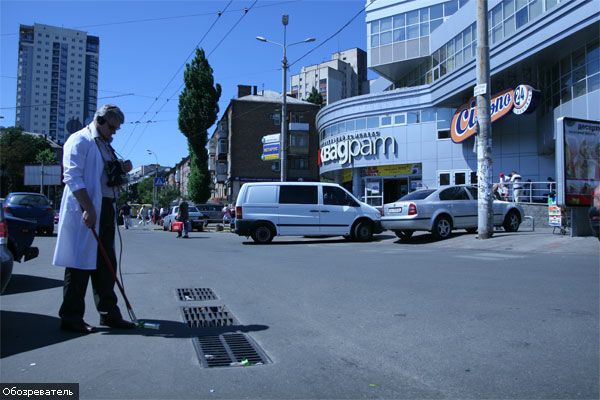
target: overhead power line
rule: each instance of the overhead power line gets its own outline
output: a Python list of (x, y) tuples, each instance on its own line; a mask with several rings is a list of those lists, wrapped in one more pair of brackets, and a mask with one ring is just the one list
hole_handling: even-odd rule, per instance
[[(258, 0), (254, 0), (254, 2), (247, 8), (243, 9), (244, 13), (242, 15), (234, 24), (229, 30), (211, 51), (207, 57), (211, 55), (215, 51), (216, 51), (223, 42), (234, 29), (238, 26), (241, 21), (248, 13), (252, 9), (253, 9)], [(168, 102), (178, 94), (183, 87), (185, 83), (183, 82), (177, 89), (163, 104), (154, 114), (151, 118), (152, 119), (157, 116), (160, 111), (165, 107)], [(149, 124), (146, 124), (143, 130), (132, 147), (128, 154), (129, 155), (133, 150), (143, 135)], [(198, 48), (200, 43), (197, 44), (196, 48)], [(231, 4), (231, 0), (227, 5)], [(201, 42), (206, 35), (201, 39)]]
[[(0, 107), (0, 109), (8, 109), (27, 108), (36, 107), (51, 106), (51, 103), (39, 103), (41, 104), (27, 105), (23, 105), (11, 107)], [(110, 96), (98, 97), (97, 99), (119, 98), (120, 97), (132, 96), (134, 94), (130, 93), (125, 94)], [(83, 103), (86, 100), (73, 100), (71, 101), (67, 101), (63, 103), (65, 104)]]
[(322, 46), (340, 33), (349, 25), (370, 6), (377, 0), (372, 0), (361, 9), (348, 21), (340, 28), (326, 39), (322, 41), (317, 45), (300, 57), (288, 65), (289, 68), (299, 61), (307, 56)]
[[(161, 21), (177, 19), (189, 18), (214, 15), (214, 12), (201, 13), (189, 14), (173, 16), (150, 18), (128, 20), (103, 23), (97, 24), (83, 25), (72, 28), (73, 29), (78, 29), (99, 27), (119, 25), (138, 23)], [(257, 6), (256, 8), (262, 8), (271, 7), (283, 4), (291, 3), (301, 1), (299, 0), (289, 0), (287, 1), (283, 1), (270, 3)], [(1, 33), (0, 36), (13, 36), (18, 35), (18, 32), (13, 32), (9, 33)], [(223, 11), (223, 13), (231, 13), (245, 10), (243, 9), (232, 9), (227, 11)]]
[[(175, 78), (179, 72), (186, 64), (189, 59), (195, 52), (205, 38), (215, 25), (220, 18), (224, 11), (226, 11), (231, 4), (233, 0), (230, 0), (223, 11), (218, 11), (215, 19), (200, 40), (192, 50), (183, 63), (179, 67), (167, 83), (163, 88), (159, 94), (139, 119), (141, 121), (144, 117), (156, 103), (158, 99), (165, 91), (171, 83)], [(133, 135), (137, 127), (137, 124), (129, 134), (123, 146), (124, 147), (126, 146)], [(129, 153), (131, 152), (139, 140), (138, 139), (132, 148)], [(168, 102), (170, 99), (169, 97), (166, 101)]]

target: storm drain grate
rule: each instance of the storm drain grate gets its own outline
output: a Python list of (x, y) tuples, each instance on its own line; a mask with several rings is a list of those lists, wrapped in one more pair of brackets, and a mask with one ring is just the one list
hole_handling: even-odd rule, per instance
[(214, 293), (212, 289), (208, 288), (177, 288), (177, 295), (180, 301), (197, 301), (216, 300), (217, 298), (216, 294)]
[(185, 322), (192, 328), (200, 327), (204, 328), (213, 327), (221, 327), (235, 325), (239, 324), (233, 315), (229, 312), (225, 306), (208, 306), (190, 307), (186, 306), (182, 308), (182, 312)]
[(203, 366), (208, 368), (215, 367), (244, 366), (261, 365), (271, 362), (264, 352), (249, 336), (241, 333), (232, 333), (215, 336), (208, 336), (194, 337), (193, 342), (200, 361)]

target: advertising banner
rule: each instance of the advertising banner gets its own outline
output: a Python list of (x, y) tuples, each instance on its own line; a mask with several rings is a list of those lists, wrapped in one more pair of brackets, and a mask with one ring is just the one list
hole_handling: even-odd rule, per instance
[[(492, 96), (490, 103), (490, 116), (491, 122), (498, 120), (506, 115), (511, 111), (515, 114), (519, 115), (533, 112), (535, 109), (539, 92), (528, 85), (519, 85), (514, 89), (507, 89)], [(476, 99), (472, 98), (469, 102), (457, 109), (452, 119), (451, 126), (451, 138), (454, 143), (459, 143), (463, 141), (477, 133), (477, 120)]]
[(562, 212), (561, 208), (557, 205), (556, 201), (556, 197), (552, 196), (548, 198), (548, 215), (549, 221), (548, 219), (549, 226), (556, 227), (562, 227)]
[(26, 165), (24, 168), (24, 185), (29, 186), (37, 186), (42, 184), (42, 174), (43, 176), (43, 185), (61, 185), (62, 181), (62, 174), (61, 165), (44, 165), (42, 170), (42, 165)]
[(564, 117), (558, 119), (556, 153), (558, 204), (568, 206), (590, 206), (592, 202), (592, 195), (594, 188), (600, 184), (600, 121), (591, 121)]
[(369, 167), (365, 169), (365, 174), (368, 176), (388, 176), (421, 175), (421, 163), (416, 164), (406, 164), (388, 165)]

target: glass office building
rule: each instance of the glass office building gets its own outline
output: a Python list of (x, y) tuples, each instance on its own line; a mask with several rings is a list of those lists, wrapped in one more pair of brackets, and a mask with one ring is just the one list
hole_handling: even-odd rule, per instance
[[(451, 137), (452, 118), (457, 109), (470, 101), (476, 81), (476, 0), (418, 1), (381, 0), (373, 3), (367, 0), (366, 19), (368, 67), (389, 82), (387, 90), (342, 100), (324, 107), (316, 117), (320, 138), (320, 171), (322, 178), (340, 182), (374, 206), (393, 201), (404, 194), (419, 187), (435, 187), (446, 184), (475, 184), (477, 179), (477, 161), (474, 136), (457, 143)], [(525, 180), (544, 181), (549, 177), (555, 178), (555, 135), (557, 117), (572, 117), (593, 120), (600, 120), (600, 60), (599, 37), (600, 8), (597, 1), (571, 0), (490, 0), (488, 13), (491, 79), (490, 95), (525, 84), (535, 89), (539, 100), (533, 112), (522, 114), (510, 113), (492, 124), (494, 176), (517, 170)]]

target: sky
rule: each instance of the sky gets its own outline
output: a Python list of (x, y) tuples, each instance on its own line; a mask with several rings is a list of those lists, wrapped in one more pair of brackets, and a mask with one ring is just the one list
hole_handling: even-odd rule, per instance
[[(164, 166), (173, 166), (188, 154), (187, 142), (177, 125), (179, 89), (183, 81), (183, 67), (197, 45), (203, 48), (214, 71), (214, 80), (222, 86), (219, 119), (231, 100), (236, 97), (238, 84), (254, 85), (261, 89), (281, 92), (281, 70), (282, 48), (277, 45), (256, 41), (258, 35), (279, 43), (283, 42), (282, 14), (288, 14), (287, 44), (314, 37), (316, 42), (299, 44), (288, 48), (289, 76), (298, 73), (301, 67), (329, 60), (333, 52), (356, 47), (366, 50), (366, 28), (364, 12), (352, 20), (365, 6), (365, 0), (293, 0), (149, 1), (145, 0), (123, 1), (56, 1), (0, 0), (0, 117), (0, 126), (13, 126), (15, 121), (16, 87), (19, 24), (31, 25), (38, 23), (81, 30), (100, 38), (98, 105), (113, 103), (121, 107), (126, 117), (126, 122), (114, 137), (114, 147), (125, 159), (131, 159), (135, 166), (157, 162)], [(327, 42), (322, 43), (351, 20), (343, 30)], [(210, 137), (215, 126), (208, 131)], [(147, 153), (150, 149), (156, 156)]]

